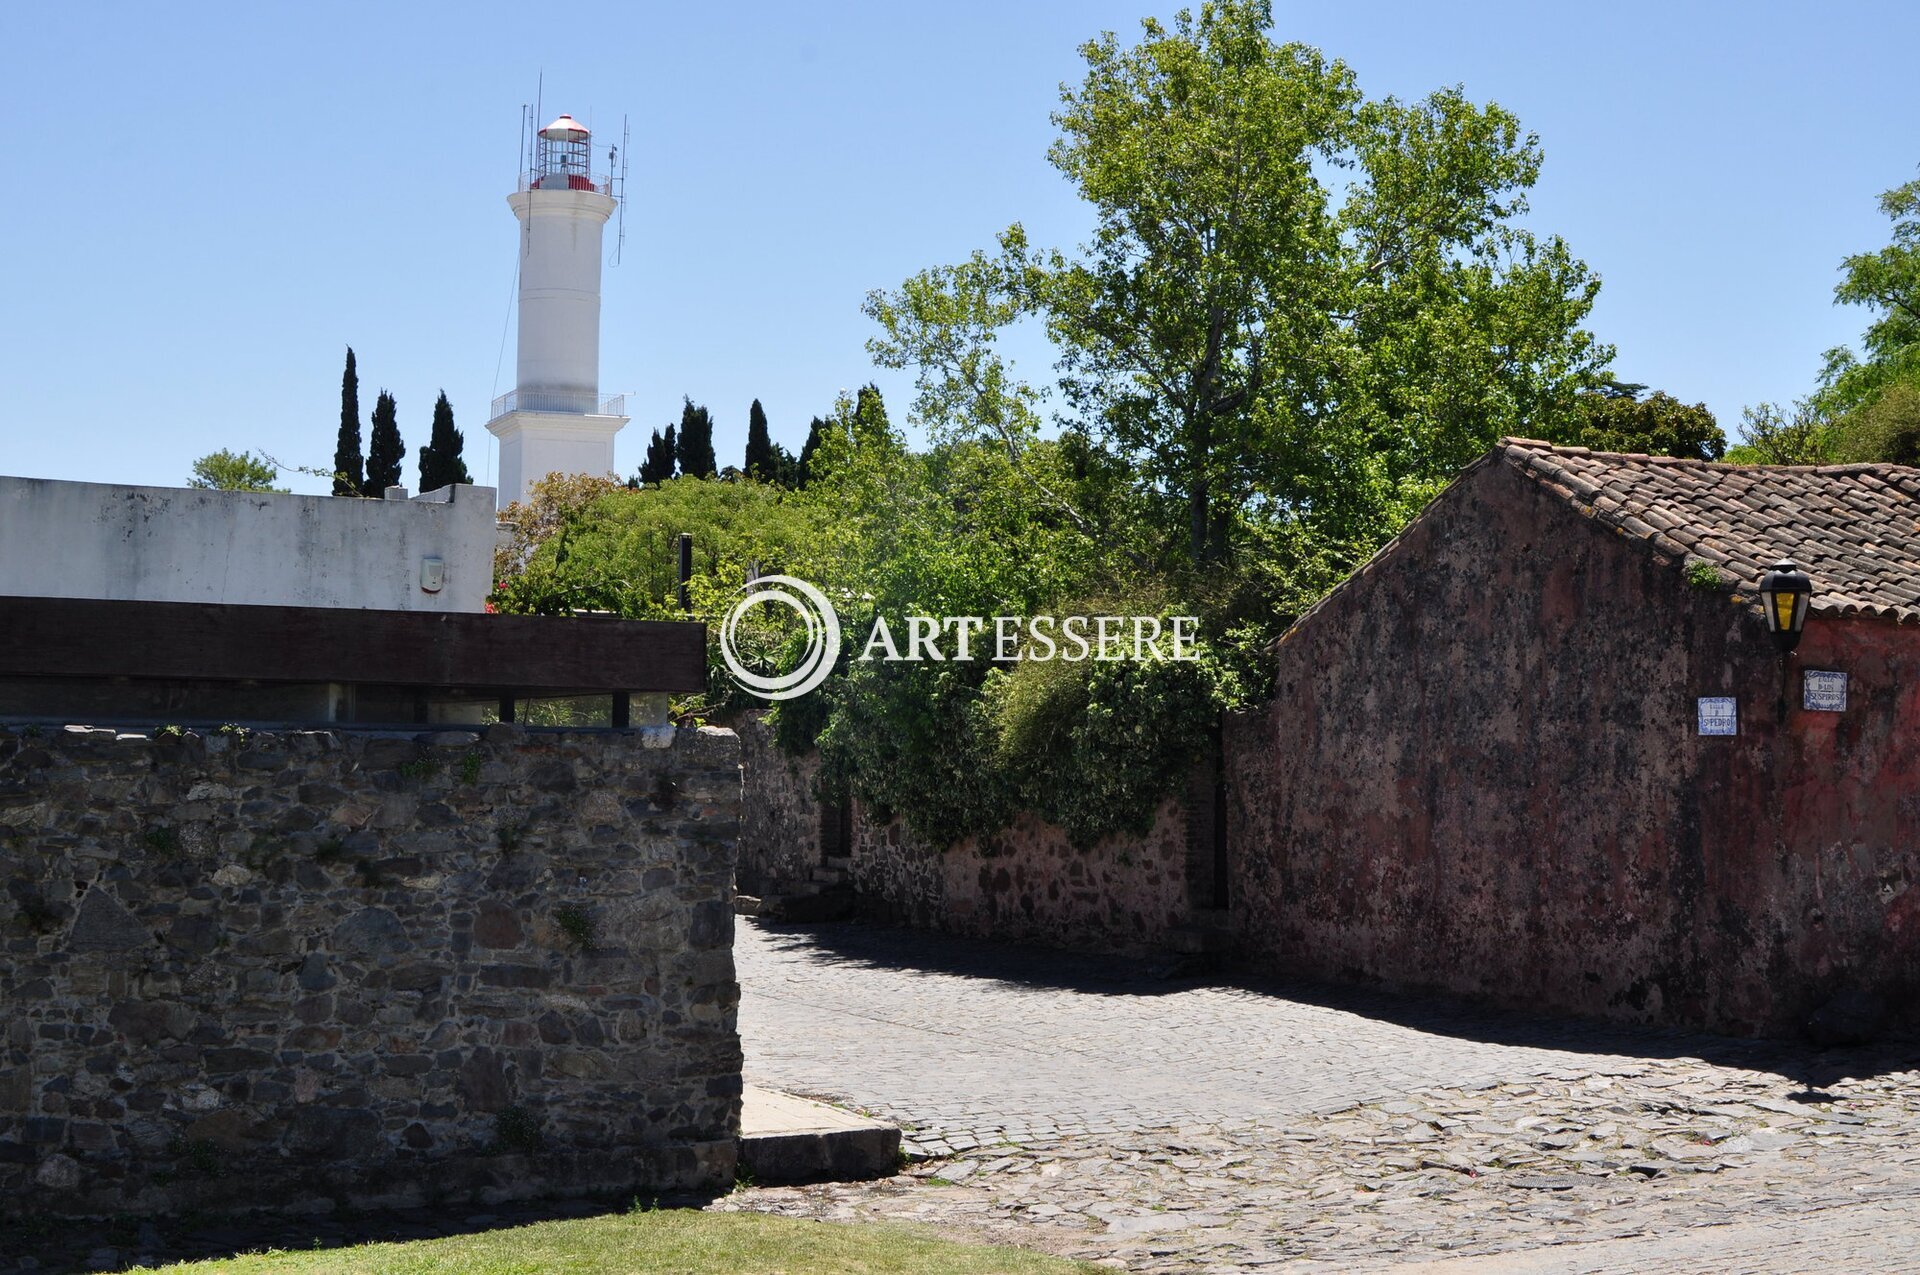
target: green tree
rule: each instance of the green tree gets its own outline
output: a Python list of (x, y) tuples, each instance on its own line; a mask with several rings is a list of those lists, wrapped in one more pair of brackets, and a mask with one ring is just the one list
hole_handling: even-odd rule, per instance
[(461, 432), (455, 428), (453, 410), (445, 393), (441, 391), (434, 406), (428, 444), (419, 449), (418, 458), (421, 492), (429, 492), (454, 484), (470, 483), (471, 479), (462, 457), (464, 441)]
[(1743, 409), (1743, 420), (1739, 442), (1727, 452), (1727, 460), (1741, 464), (1812, 465), (1831, 463), (1839, 456), (1839, 439), (1833, 422), (1814, 400), (1801, 400), (1788, 409), (1770, 402)]
[(239, 452), (223, 449), (204, 456), (194, 462), (188, 484), (190, 488), (263, 492), (284, 492), (288, 490), (274, 485), (278, 477), (278, 468), (267, 458), (247, 451)]
[[(815, 554), (822, 539), (818, 525), (828, 512), (772, 484), (671, 478), (655, 486), (624, 488), (606, 479), (557, 473), (535, 483), (528, 500), (512, 506), (502, 515), (512, 534), (496, 551), (494, 604), (505, 612), (559, 615), (578, 610), (605, 611), (636, 618), (686, 619), (678, 600), (679, 536), (692, 535), (695, 573), (690, 592), (695, 618), (717, 627), (740, 597), (739, 588), (754, 570), (823, 579)], [(735, 648), (751, 654), (776, 650), (796, 636), (779, 622), (789, 617), (779, 608), (758, 608), (735, 627)], [(705, 694), (680, 703), (680, 711), (696, 715), (747, 703), (726, 673), (715, 644), (709, 644), (709, 688)]]
[(358, 496), (364, 494), (363, 462), (357, 392), (358, 380), (354, 351), (348, 346), (342, 381), (340, 418), (333, 465), (334, 472), (332, 494), (336, 496)]
[(371, 425), (366, 466), (365, 491), (370, 496), (383, 497), (387, 488), (400, 485), (406, 452), (397, 424), (397, 405), (392, 395), (383, 389), (379, 393), (370, 421)]
[(1583, 327), (1599, 282), (1558, 238), (1540, 239), (1514, 224), (1542, 162), (1538, 141), (1508, 112), (1444, 88), (1417, 102), (1363, 98), (1348, 67), (1304, 45), (1273, 43), (1263, 0), (1223, 0), (1177, 16), (1171, 30), (1150, 19), (1139, 44), (1123, 48), (1111, 34), (1083, 47), (1088, 73), (1065, 94), (1051, 159), (1086, 199), (1097, 227), (1088, 252), (1076, 259), (1031, 248), (1018, 225), (1001, 235), (998, 253), (924, 273), (867, 303), (883, 334), (870, 347), (883, 365), (918, 369), (921, 416), (998, 440), (1016, 454), (1035, 433), (1041, 393), (1016, 381), (991, 348), (997, 331), (1030, 314), (1044, 320), (1065, 370), (1057, 388), (1077, 424), (1160, 493), (1192, 563), (1222, 564), (1251, 517), (1305, 522), (1319, 539), (1375, 544), (1500, 434), (1539, 432), (1612, 357)]
[(687, 477), (710, 478), (717, 474), (717, 460), (713, 443), (713, 423), (707, 408), (695, 405), (688, 396), (684, 401), (676, 446), (676, 457), (680, 474)]
[(1838, 459), (1852, 461), (1880, 461), (1912, 466), (1920, 465), (1920, 381), (1896, 380), (1882, 387), (1871, 401), (1849, 413), (1835, 425)]
[[(1076, 520), (1060, 517), (1054, 498), (1111, 513), (1122, 526), (1135, 520), (1119, 506), (1136, 497), (1128, 486), (1102, 491), (1110, 473), (1086, 462), (1079, 439), (1037, 439), (1016, 458), (996, 444), (958, 437), (917, 453), (885, 422), (875, 393), (864, 411), (844, 400), (822, 432), (813, 482), (801, 495), (822, 511), (818, 567), (832, 594), (853, 599), (853, 657), (817, 701), (782, 704), (776, 716), (783, 744), (820, 746), (823, 784), (899, 816), (935, 844), (994, 830), (1018, 809), (1032, 810), (1084, 842), (1119, 827), (1140, 827), (1204, 745), (1213, 716), (1231, 697), (1219, 666), (1160, 662), (1098, 669), (1039, 663), (1008, 673), (988, 661), (897, 663), (859, 660), (869, 617), (915, 615), (1156, 614), (1166, 598), (1164, 583), (1137, 576), (1125, 536), (1090, 535)], [(957, 639), (946, 632), (937, 644), (951, 656)]]
[(770, 434), (768, 422), (761, 401), (754, 399), (750, 408), (748, 432), (742, 469), (748, 477), (765, 482), (777, 482), (781, 476)]
[(663, 435), (659, 428), (652, 431), (646, 453), (637, 475), (638, 485), (657, 485), (673, 477), (675, 466), (676, 434), (675, 427), (669, 423)]
[(785, 488), (794, 489), (799, 486), (799, 459), (779, 443), (774, 443), (772, 449), (772, 465), (775, 475), (774, 481)]
[(796, 475), (794, 486), (803, 488), (810, 483), (813, 473), (814, 463), (826, 425), (820, 417), (814, 416), (811, 421), (808, 434), (796, 462)]
[(1866, 407), (1895, 382), (1920, 384), (1920, 183), (1919, 179), (1881, 194), (1878, 207), (1893, 223), (1892, 243), (1876, 252), (1851, 255), (1841, 264), (1845, 275), (1835, 290), (1836, 303), (1866, 307), (1874, 316), (1862, 338), (1863, 355), (1841, 346), (1827, 352), (1817, 400), (1821, 411), (1834, 417)]
[(1643, 397), (1647, 386), (1608, 381), (1596, 389), (1582, 392), (1574, 398), (1575, 413), (1554, 441), (1587, 447), (1599, 451), (1682, 457), (1707, 461), (1720, 461), (1726, 454), (1727, 442), (1712, 412), (1703, 404), (1687, 405), (1659, 390)]

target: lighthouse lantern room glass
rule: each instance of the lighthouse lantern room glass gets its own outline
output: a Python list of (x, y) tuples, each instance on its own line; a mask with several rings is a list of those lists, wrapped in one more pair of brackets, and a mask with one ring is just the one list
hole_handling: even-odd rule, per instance
[(590, 175), (590, 132), (569, 115), (561, 115), (538, 133), (538, 146), (534, 184), (540, 189), (596, 190)]

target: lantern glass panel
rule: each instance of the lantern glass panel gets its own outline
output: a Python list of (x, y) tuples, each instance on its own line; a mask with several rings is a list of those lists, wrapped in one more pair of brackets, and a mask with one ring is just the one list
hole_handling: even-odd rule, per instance
[(1775, 623), (1773, 627), (1779, 630), (1792, 631), (1795, 627), (1796, 612), (1801, 595), (1782, 590), (1774, 594), (1772, 598)]

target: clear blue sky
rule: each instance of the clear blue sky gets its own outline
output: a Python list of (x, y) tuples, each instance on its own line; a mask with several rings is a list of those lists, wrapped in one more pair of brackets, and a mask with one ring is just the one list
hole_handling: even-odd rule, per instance
[[(715, 411), (722, 463), (738, 461), (750, 400), (762, 399), (778, 439), (795, 448), (838, 389), (870, 379), (860, 297), (921, 267), (958, 258), (1019, 218), (1039, 242), (1077, 243), (1086, 219), (1045, 158), (1059, 82), (1078, 77), (1077, 44), (1105, 28), (1131, 37), (1156, 0), (703, 5), (572, 1), (562, 5), (8, 4), (0, 16), (7, 196), (0, 199), (0, 473), (138, 483), (181, 484), (194, 457), (224, 445), (319, 467), (330, 463), (344, 346), (357, 349), (364, 412), (381, 386), (396, 392), (409, 452), (423, 440), (433, 395), (450, 393), (478, 479), (492, 472), (486, 405), (514, 379), (508, 316), (516, 243), (510, 210), (520, 113), (544, 70), (546, 113), (573, 112), (606, 136), (633, 123), (626, 260), (604, 280), (603, 390), (636, 392), (617, 459), (631, 473), (652, 427), (676, 418), (683, 393)], [(1920, 165), (1920, 7), (1909, 3), (1282, 4), (1276, 30), (1348, 61), (1369, 93), (1413, 96), (1450, 82), (1509, 107), (1542, 138), (1547, 159), (1530, 224), (1563, 235), (1606, 281), (1592, 324), (1619, 349), (1616, 373), (1710, 405), (1731, 434), (1743, 404), (1805, 393), (1826, 347), (1856, 337), (1867, 316), (1830, 305), (1839, 259), (1888, 240), (1873, 199)], [(880, 376), (897, 418), (907, 405), (905, 378)]]

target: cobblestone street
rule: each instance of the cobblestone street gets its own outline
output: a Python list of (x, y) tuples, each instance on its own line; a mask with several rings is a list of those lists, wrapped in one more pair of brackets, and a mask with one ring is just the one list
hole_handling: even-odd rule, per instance
[(1920, 1107), (1913, 1046), (1823, 1054), (1796, 1046), (1536, 1019), (1373, 993), (1170, 978), (1139, 962), (1021, 950), (863, 926), (779, 927), (743, 922), (737, 944), (748, 1080), (843, 1103), (902, 1123), (916, 1164), (886, 1183), (744, 1190), (720, 1206), (838, 1219), (902, 1219), (1145, 1271), (1378, 1269), (1474, 1272), (1920, 1270)]

